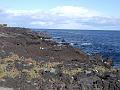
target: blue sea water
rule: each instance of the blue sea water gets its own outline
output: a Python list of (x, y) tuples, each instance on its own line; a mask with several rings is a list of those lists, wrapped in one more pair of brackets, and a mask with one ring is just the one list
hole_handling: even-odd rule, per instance
[(63, 40), (63, 39), (67, 42), (71, 43), (74, 47), (76, 47), (89, 54), (98, 53), (100, 53), (103, 57), (107, 58), (107, 57), (112, 59), (114, 63), (114, 66), (120, 68), (120, 31), (111, 31), (105, 30), (107, 31), (99, 30), (61, 30), (57, 29), (55, 30), (51, 30), (47, 29), (49, 30), (38, 30), (41, 31), (45, 31), (49, 33), (54, 39), (58, 41), (58, 42)]

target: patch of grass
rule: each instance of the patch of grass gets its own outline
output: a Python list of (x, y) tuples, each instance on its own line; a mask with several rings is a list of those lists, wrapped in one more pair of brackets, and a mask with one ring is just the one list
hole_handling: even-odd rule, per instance
[(6, 72), (6, 74), (9, 78), (10, 77), (14, 78), (18, 75), (19, 75), (20, 72), (15, 68), (11, 70), (12, 71)]
[(111, 70), (103, 66), (94, 66), (94, 69), (92, 69), (96, 71), (101, 74), (102, 74), (106, 72), (109, 72)]
[(8, 63), (4, 64), (0, 64), (0, 78), (4, 77), (5, 76), (12, 77), (13, 78), (17, 76), (18, 74), (19, 76), (19, 71), (15, 68), (13, 68), (9, 71), (6, 70), (7, 64)]
[[(0, 65), (0, 78), (1, 78), (5, 76), (12, 77), (13, 78), (17, 76), (18, 74), (19, 76), (19, 71), (15, 68), (14, 61), (15, 60), (17, 60), (19, 58), (18, 55), (13, 54), (12, 56), (7, 56), (9, 57), (4, 58), (1, 60), (2, 62)], [(14, 66), (11, 68), (12, 69), (8, 71), (7, 69), (8, 67), (8, 65)]]
[(6, 74), (4, 70), (5, 68), (5, 66), (1, 65), (0, 65), (0, 79), (4, 77), (5, 75), (6, 77)]
[(81, 68), (74, 68), (72, 69), (63, 69), (63, 73), (65, 74), (69, 74), (67, 75), (72, 76), (78, 73), (83, 71), (83, 69)]
[(45, 62), (47, 63), (42, 63), (41, 68), (51, 68), (55, 67), (60, 64), (62, 63), (59, 62)]
[(33, 68), (29, 71), (27, 73), (27, 79), (30, 80), (35, 79), (33, 78), (38, 78), (40, 76), (39, 72), (40, 68), (35, 67)]
[(12, 54), (12, 55), (5, 58), (3, 59), (6, 61), (12, 61), (20, 59), (19, 58), (19, 56), (15, 54)]

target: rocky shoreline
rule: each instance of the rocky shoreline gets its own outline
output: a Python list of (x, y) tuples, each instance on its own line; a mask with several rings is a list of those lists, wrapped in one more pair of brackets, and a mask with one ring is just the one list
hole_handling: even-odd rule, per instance
[(80, 50), (69, 45), (68, 44), (55, 42), (52, 38), (45, 34), (40, 32), (36, 32), (26, 28), (12, 27), (0, 27), (0, 87), (3, 88), (3, 87), (11, 90), (120, 90), (120, 69), (116, 69), (112, 67), (112, 61), (108, 59), (109, 60), (103, 60), (103, 58), (99, 55), (90, 56), (81, 51)]

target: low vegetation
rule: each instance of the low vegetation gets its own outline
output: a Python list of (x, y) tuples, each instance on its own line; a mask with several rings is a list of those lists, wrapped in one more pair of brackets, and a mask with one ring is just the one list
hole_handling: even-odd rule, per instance
[(0, 30), (1, 35), (0, 38), (0, 87), (8, 87), (13, 88), (16, 90), (120, 90), (120, 70), (112, 67), (112, 62), (109, 60), (104, 61), (101, 56), (91, 56), (87, 55), (79, 50), (72, 47), (67, 44), (60, 44), (47, 37), (43, 34), (30, 31), (29, 29), (8, 27), (2, 27)]

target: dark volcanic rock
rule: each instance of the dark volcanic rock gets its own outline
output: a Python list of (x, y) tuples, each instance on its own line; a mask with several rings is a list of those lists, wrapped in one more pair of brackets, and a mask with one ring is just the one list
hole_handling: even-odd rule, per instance
[(90, 56), (82, 52), (78, 49), (72, 47), (67, 44), (63, 44), (55, 42), (53, 39), (46, 34), (39, 32), (31, 31), (30, 29), (14, 27), (1, 27), (0, 30), (0, 86), (3, 87), (13, 88), (15, 90), (120, 90), (120, 70), (116, 69), (111, 66), (112, 64), (111, 60), (104, 61), (102, 57), (98, 55)]
[[(0, 50), (4, 50), (8, 52), (13, 52), (19, 55), (19, 56), (23, 56), (27, 58), (30, 57), (34, 58), (35, 57), (42, 56), (42, 57), (46, 56), (53, 57), (58, 60), (73, 60), (71, 59), (85, 60), (87, 59), (85, 54), (83, 52), (77, 51), (73, 48), (69, 46), (59, 46), (58, 43), (55, 42), (50, 40), (49, 41), (45, 39), (47, 39), (50, 37), (44, 36), (43, 38), (43, 34), (39, 34), (28, 29), (20, 28), (13, 28), (7, 27), (9, 28), (5, 27), (7, 28), (0, 28)], [(59, 50), (55, 49), (58, 48)]]

